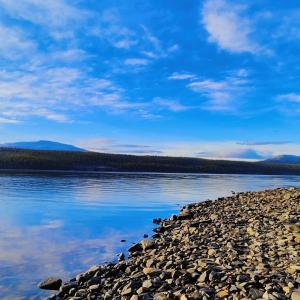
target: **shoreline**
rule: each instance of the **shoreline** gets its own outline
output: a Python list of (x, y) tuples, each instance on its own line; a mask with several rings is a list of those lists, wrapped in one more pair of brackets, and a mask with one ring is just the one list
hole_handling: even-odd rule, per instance
[(74, 170), (54, 170), (48, 169), (50, 170), (44, 169), (0, 169), (0, 174), (12, 173), (15, 174), (19, 173), (22, 174), (48, 174), (46, 173), (53, 174), (89, 174), (93, 175), (102, 174), (125, 174), (132, 175), (136, 174), (143, 175), (196, 175), (208, 175), (206, 176), (213, 175), (220, 176), (224, 175), (233, 176), (251, 176), (251, 175), (264, 177), (265, 176), (285, 176), (300, 177), (300, 174), (272, 174), (250, 173), (224, 173), (198, 172), (200, 173), (194, 172), (162, 172), (152, 171), (154, 172), (148, 171), (96, 171)]
[(59, 289), (58, 295), (50, 296), (50, 300), (67, 299), (77, 300), (84, 299), (122, 299), (127, 300), (209, 299), (289, 299), (300, 300), (300, 188), (280, 188), (255, 192), (244, 192), (225, 197), (184, 206), (179, 214), (164, 220), (154, 220), (160, 225), (154, 231), (152, 238), (133, 245), (129, 250), (129, 256), (126, 261), (124, 255), (119, 255), (119, 262), (105, 265), (94, 266), (64, 284), (57, 278), (49, 278), (40, 287), (47, 289)]

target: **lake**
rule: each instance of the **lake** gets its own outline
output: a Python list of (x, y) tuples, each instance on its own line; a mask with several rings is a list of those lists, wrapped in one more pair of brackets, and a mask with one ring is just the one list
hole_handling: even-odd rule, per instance
[(167, 217), (175, 213), (186, 203), (206, 200), (228, 195), (233, 191), (259, 190), (278, 187), (300, 186), (300, 177), (289, 176), (176, 174), (116, 173), (94, 174), (78, 173), (74, 174), (62, 173), (25, 174), (19, 173), (1, 173), (0, 179), (0, 299), (42, 299), (50, 293), (36, 289), (37, 283), (48, 276), (55, 275), (66, 280), (95, 264), (116, 260), (116, 253), (125, 252), (131, 243), (143, 239), (144, 234), (151, 234), (153, 228), (152, 219), (158, 217)]

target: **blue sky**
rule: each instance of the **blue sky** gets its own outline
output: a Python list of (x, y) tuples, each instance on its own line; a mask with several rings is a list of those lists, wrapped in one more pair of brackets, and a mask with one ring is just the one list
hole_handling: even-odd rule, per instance
[(279, 154), (300, 154), (300, 89), (299, 85), (300, 69), (300, 6), (297, 1), (263, 0), (258, 1), (194, 0), (135, 1), (57, 0), (0, 0), (0, 142), (46, 139), (69, 143), (98, 151), (121, 153), (196, 156), (200, 157), (258, 159)]

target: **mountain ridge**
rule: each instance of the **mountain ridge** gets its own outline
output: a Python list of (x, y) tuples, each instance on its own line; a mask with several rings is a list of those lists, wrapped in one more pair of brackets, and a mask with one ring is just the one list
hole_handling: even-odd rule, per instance
[(24, 141), (12, 143), (8, 143), (0, 144), (0, 147), (4, 148), (25, 149), (30, 150), (34, 150), (65, 151), (70, 151), (83, 152), (87, 151), (87, 150), (68, 144), (53, 141), (47, 140), (40, 140), (36, 141)]
[(300, 156), (294, 155), (278, 155), (280, 156), (275, 156), (275, 157), (264, 160), (264, 162), (268, 163), (283, 164), (300, 164)]

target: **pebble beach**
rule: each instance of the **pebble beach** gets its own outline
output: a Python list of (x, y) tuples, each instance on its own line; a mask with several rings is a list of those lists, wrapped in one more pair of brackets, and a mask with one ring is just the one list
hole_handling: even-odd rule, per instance
[(155, 219), (154, 222), (158, 224), (151, 239), (146, 239), (130, 247), (128, 258), (120, 253), (118, 262), (94, 266), (64, 284), (59, 278), (53, 277), (47, 279), (39, 285), (40, 288), (57, 291), (48, 300), (68, 299), (72, 300), (95, 299), (149, 300), (188, 299), (285, 299), (300, 300), (300, 189), (292, 188), (285, 188), (255, 192), (233, 193), (231, 196), (188, 205), (182, 208), (179, 214), (163, 220)]

